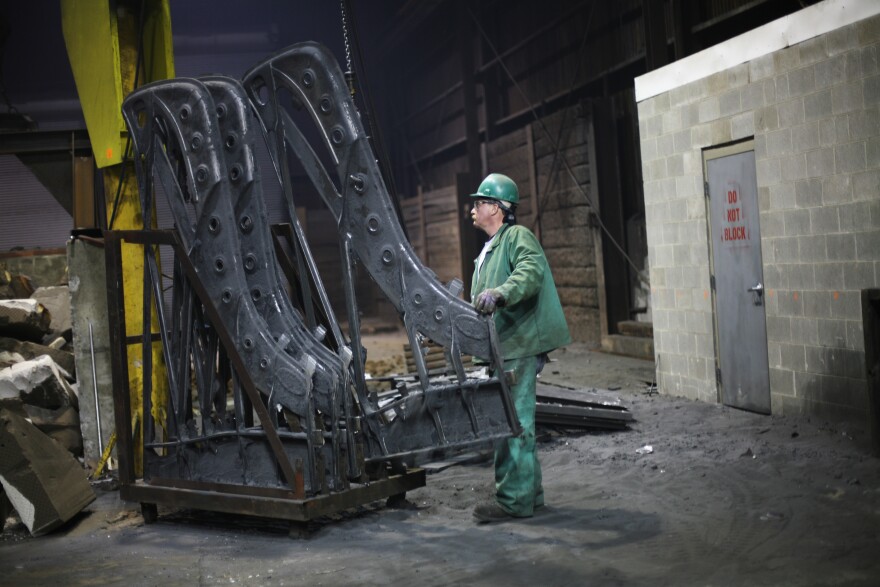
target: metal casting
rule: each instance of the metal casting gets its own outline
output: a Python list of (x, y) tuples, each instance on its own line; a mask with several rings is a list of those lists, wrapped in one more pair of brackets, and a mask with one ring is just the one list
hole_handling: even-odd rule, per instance
[[(173, 231), (150, 231), (146, 213), (144, 230), (107, 232), (108, 285), (114, 341), (114, 378), (117, 389), (117, 429), (133, 433), (128, 418), (126, 344), (139, 341), (143, 346), (144, 482), (137, 481), (130, 463), (121, 466), (124, 495), (153, 502), (194, 499), (192, 492), (208, 491), (242, 495), (269, 495), (282, 499), (308, 500), (332, 494), (338, 507), (377, 492), (361, 486), (385, 478), (387, 468), (494, 442), (520, 432), (505, 377), (479, 377), (465, 371), (462, 354), (485, 358), (496, 374), (503, 364), (492, 319), (482, 316), (444, 285), (418, 260), (405, 236), (338, 66), (326, 49), (311, 42), (291, 47), (251, 69), (243, 84), (223, 76), (155, 82), (130, 93), (122, 108), (132, 139), (143, 210), (152, 210), (154, 193), (164, 193), (176, 223)], [(443, 346), (453, 368), (450, 374), (430, 375), (422, 355), (416, 352), (416, 377), (400, 380), (394, 390), (381, 394), (367, 393), (354, 272), (359, 261), (399, 312), (413, 349), (425, 338)], [(350, 329), (347, 339), (335, 317), (295, 210), (288, 152), (301, 163), (337, 221)], [(145, 257), (143, 325), (138, 336), (128, 336), (122, 307), (120, 249), (122, 242), (142, 245)], [(270, 229), (254, 154), (260, 140), (266, 140), (275, 166), (265, 176), (281, 182), (292, 221), (286, 232), (292, 253), (289, 258), (275, 237), (286, 230)], [(160, 339), (171, 389), (167, 406), (151, 405), (152, 342)], [(294, 121), (289, 106), (301, 108), (318, 130), (336, 182)], [(158, 247), (175, 252), (171, 279), (159, 272)], [(205, 501), (224, 511), (250, 511), (231, 496), (232, 506), (216, 499)], [(407, 476), (382, 488), (400, 493), (418, 482)], [(159, 325), (158, 338), (149, 327), (154, 311)], [(120, 441), (121, 453), (130, 453), (131, 443)], [(292, 98), (282, 106), (283, 93)]]

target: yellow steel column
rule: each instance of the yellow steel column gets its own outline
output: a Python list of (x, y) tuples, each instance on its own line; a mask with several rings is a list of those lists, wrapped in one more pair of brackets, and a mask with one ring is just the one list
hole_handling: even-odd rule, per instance
[[(107, 217), (112, 229), (141, 229), (145, 227), (134, 169), (131, 162), (125, 160), (127, 135), (121, 112), (122, 101), (135, 87), (152, 81), (174, 77), (170, 13), (168, 0), (61, 0), (63, 33), (97, 166), (104, 169), (104, 189), (107, 201)], [(129, 335), (143, 331), (144, 251), (139, 245), (123, 245), (123, 283), (125, 294), (126, 331)], [(157, 422), (163, 422), (168, 390), (161, 343), (152, 344), (152, 413)], [(127, 346), (132, 407), (141, 419), (143, 386), (142, 351), (140, 343)], [(142, 474), (142, 438), (135, 438), (135, 474)], [(154, 307), (150, 327), (152, 332), (159, 331)], [(150, 220), (148, 226), (155, 226), (154, 209), (146, 212)]]

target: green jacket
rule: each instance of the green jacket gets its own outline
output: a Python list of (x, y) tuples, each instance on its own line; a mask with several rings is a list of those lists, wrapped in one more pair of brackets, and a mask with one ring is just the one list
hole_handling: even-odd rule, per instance
[(517, 225), (511, 226), (504, 224), (500, 229), (486, 254), (482, 267), (478, 273), (476, 269), (476, 260), (471, 292), (472, 301), (481, 292), (489, 288), (497, 289), (504, 297), (504, 305), (496, 310), (494, 318), (501, 345), (502, 354), (505, 359), (516, 359), (548, 352), (571, 342), (569, 331), (549, 266), (540, 243), (529, 229)]

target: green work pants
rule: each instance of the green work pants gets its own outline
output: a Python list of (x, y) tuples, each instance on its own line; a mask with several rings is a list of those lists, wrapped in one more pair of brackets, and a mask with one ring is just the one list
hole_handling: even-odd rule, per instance
[(536, 401), (536, 380), (537, 356), (531, 356), (523, 358), (504, 361), (504, 371), (515, 370), (516, 383), (509, 388), (523, 432), (519, 437), (510, 438), (497, 444), (495, 451), (495, 462), (496, 500), (501, 507), (510, 514), (517, 517), (532, 517), (535, 508), (543, 505), (542, 473), (536, 452), (535, 421)]

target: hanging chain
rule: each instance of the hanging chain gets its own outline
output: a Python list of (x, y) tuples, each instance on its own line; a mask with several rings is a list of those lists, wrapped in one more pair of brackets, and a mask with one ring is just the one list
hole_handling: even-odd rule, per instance
[(340, 0), (340, 8), (342, 24), (342, 29), (344, 40), (344, 44), (346, 63), (346, 70), (344, 74), (349, 90), (351, 96), (354, 97), (355, 93), (354, 77), (354, 73), (352, 69), (351, 50), (348, 28), (348, 21), (345, 6), (345, 0)]

